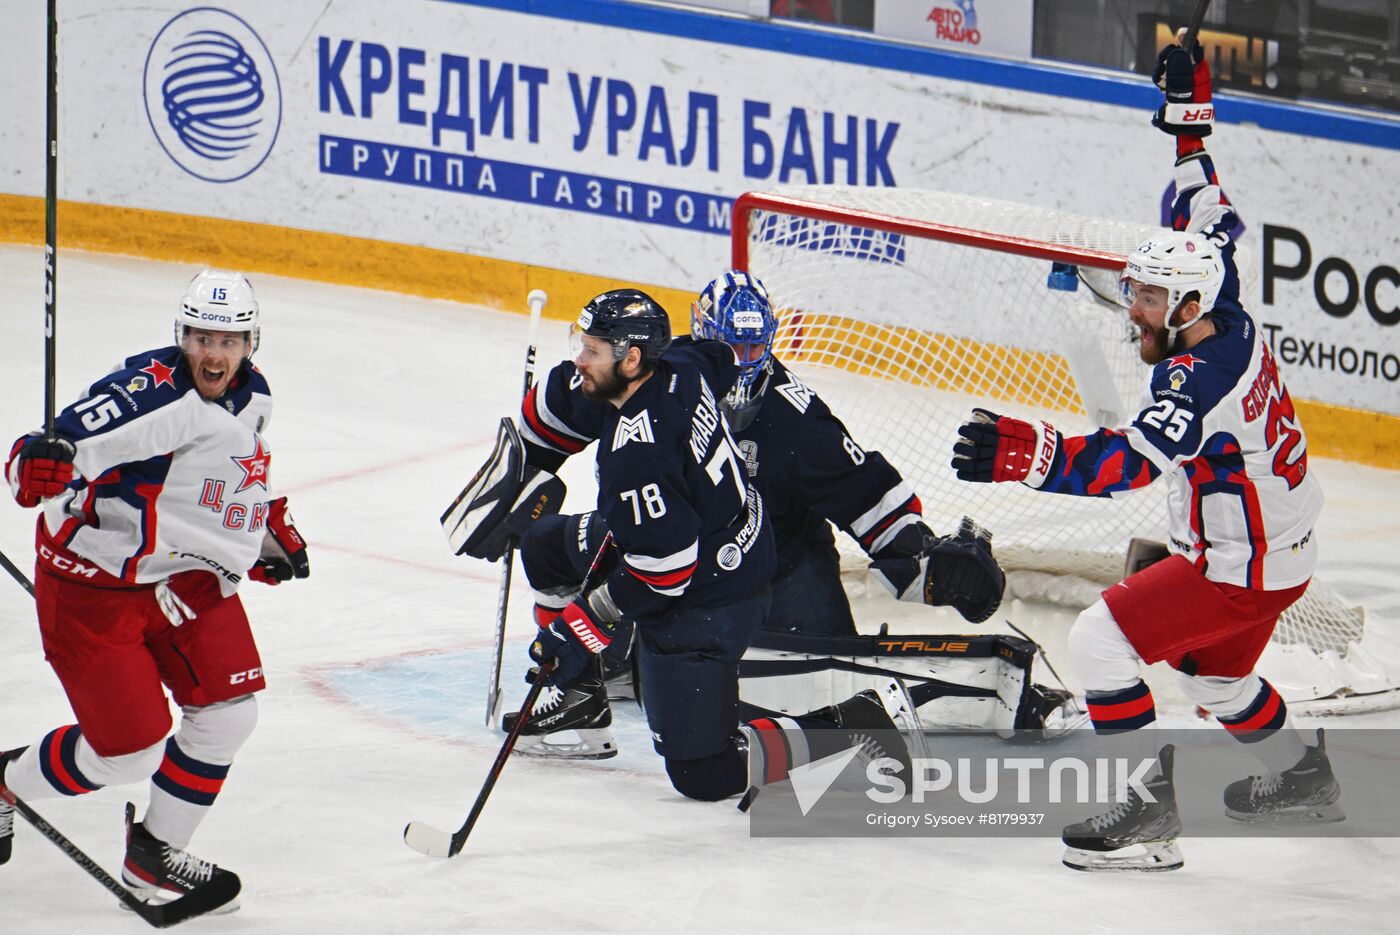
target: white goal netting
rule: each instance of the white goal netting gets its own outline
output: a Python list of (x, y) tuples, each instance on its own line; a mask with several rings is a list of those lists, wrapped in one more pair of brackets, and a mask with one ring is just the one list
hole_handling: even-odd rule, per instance
[[(1048, 495), (1021, 486), (959, 483), (948, 464), (957, 427), (977, 405), (1008, 415), (1045, 417), (1068, 435), (1124, 424), (1140, 409), (1148, 368), (1140, 360), (1125, 313), (1115, 300), (1123, 257), (1159, 228), (1085, 217), (1007, 202), (930, 191), (807, 186), (746, 195), (734, 207), (734, 264), (762, 278), (779, 311), (775, 354), (823, 396), (865, 447), (881, 451), (912, 481), (934, 530), (948, 533), (965, 513), (994, 532), (994, 548), (1019, 596), (1086, 605), (1103, 585), (1119, 580), (1131, 538), (1165, 539), (1164, 484), (1118, 499)], [(1289, 701), (1379, 692), (1400, 687), (1400, 645), (1387, 639), (1366, 639), (1365, 615), (1315, 580), (1304, 599), (1284, 614), (1261, 666)]]

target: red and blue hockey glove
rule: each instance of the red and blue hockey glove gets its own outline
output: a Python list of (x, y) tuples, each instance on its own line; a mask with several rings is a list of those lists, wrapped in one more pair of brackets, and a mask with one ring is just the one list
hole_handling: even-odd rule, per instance
[(951, 464), (959, 479), (974, 482), (1009, 482), (1020, 481), (1037, 488), (1043, 484), (1052, 467), (1061, 436), (1049, 423), (1041, 421), (1030, 423), (978, 408), (973, 410), (973, 418), (959, 427), (960, 440), (955, 444)]
[(32, 436), (21, 444), (14, 456), (18, 462), (17, 468), (10, 476), (16, 481), (15, 498), (22, 507), (35, 507), (44, 499), (62, 493), (74, 477), (74, 461), (76, 450), (73, 442), (61, 437)]
[(554, 667), (549, 682), (557, 687), (564, 688), (571, 684), (582, 674), (593, 657), (604, 650), (611, 641), (611, 628), (598, 622), (584, 603), (577, 601), (566, 606), (548, 626), (540, 629), (530, 647), (529, 654), (537, 664), (553, 661)]
[(1178, 45), (1167, 46), (1160, 52), (1152, 79), (1165, 93), (1165, 102), (1157, 111), (1152, 120), (1153, 125), (1167, 133), (1179, 137), (1194, 138), (1194, 143), (1188, 144), (1191, 149), (1200, 148), (1199, 138), (1212, 133), (1213, 107), (1209, 65), (1205, 62), (1202, 47), (1198, 41), (1190, 53)]
[(260, 560), (249, 570), (248, 577), (253, 580), (272, 585), (295, 578), (305, 578), (309, 576), (309, 563), (305, 541), (295, 527), (291, 515), (288, 511), (286, 497), (270, 501), (267, 525)]

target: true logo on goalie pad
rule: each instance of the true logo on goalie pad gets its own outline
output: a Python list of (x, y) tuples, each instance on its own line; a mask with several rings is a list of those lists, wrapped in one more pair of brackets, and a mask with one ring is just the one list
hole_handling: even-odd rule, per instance
[(612, 450), (617, 451), (630, 441), (636, 441), (640, 443), (654, 443), (654, 439), (647, 410), (644, 410), (635, 417), (620, 417), (614, 434)]

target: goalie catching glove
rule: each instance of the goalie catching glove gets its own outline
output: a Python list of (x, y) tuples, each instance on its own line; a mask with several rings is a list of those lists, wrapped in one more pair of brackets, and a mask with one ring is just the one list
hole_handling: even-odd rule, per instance
[(295, 527), (284, 496), (269, 502), (269, 514), (260, 559), (249, 571), (248, 576), (253, 580), (272, 585), (296, 578), (309, 578), (309, 562), (305, 541)]
[(565, 492), (564, 482), (551, 473), (526, 465), (523, 443), (511, 418), (502, 418), (494, 448), (486, 462), (443, 514), (439, 520), (455, 554), (496, 561), (514, 547), (532, 522), (561, 510)]
[(1043, 485), (1053, 466), (1061, 437), (1051, 424), (1043, 421), (1027, 422), (976, 408), (971, 419), (959, 427), (960, 440), (955, 444), (951, 464), (960, 480), (976, 482), (1008, 482), (1021, 481), (1036, 489)]
[(877, 578), (901, 601), (920, 602), (935, 606), (952, 605), (968, 622), (981, 623), (988, 619), (999, 606), (1005, 585), (1005, 575), (992, 554), (990, 544), (991, 534), (964, 516), (956, 535), (937, 537), (922, 522), (907, 526), (896, 535), (892, 542), (874, 556), (870, 568)]

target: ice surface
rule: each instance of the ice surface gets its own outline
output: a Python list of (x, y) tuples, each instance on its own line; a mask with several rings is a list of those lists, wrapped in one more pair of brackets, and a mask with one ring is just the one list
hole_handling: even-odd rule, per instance
[[(273, 473), (310, 545), (312, 578), (273, 589), (252, 584), (243, 589), (268, 674), (259, 723), (191, 850), (241, 873), (244, 909), (233, 915), (190, 922), (187, 931), (258, 933), (597, 931), (1151, 933), (1393, 931), (1400, 906), (1393, 878), (1400, 840), (1183, 840), (1186, 869), (1167, 875), (1089, 876), (1061, 868), (1056, 839), (754, 840), (734, 803), (690, 803), (672, 792), (635, 706), (618, 705), (619, 758), (588, 765), (511, 760), (465, 852), (451, 861), (433, 861), (406, 848), (400, 834), (412, 818), (453, 830), (462, 822), (500, 743), (481, 721), (497, 583), (497, 568), (449, 555), (436, 516), (486, 456), (498, 418), (516, 407), (527, 319), (452, 303), (255, 275), (264, 318), (259, 362), (274, 389)], [(58, 400), (65, 404), (122, 356), (169, 343), (171, 318), (192, 266), (65, 252), (60, 267)], [(1400, 625), (1400, 475), (1317, 460), (1329, 501), (1322, 520), (1328, 579)], [(136, 931), (146, 929), (20, 820), (13, 861), (0, 869), (0, 932), (11, 935)], [(42, 407), (42, 254), (37, 248), (0, 247), (0, 302), (6, 326), (0, 352), (0, 429), (7, 439), (39, 424)], [(0, 747), (31, 743), (72, 716), (41, 651), (29, 598), (19, 587), (0, 579)], [(120, 865), (122, 801), (145, 802), (143, 785), (36, 803), (47, 817), (113, 872)], [(518, 575), (504, 677), (512, 700), (523, 696), (528, 596)], [(29, 568), (33, 517), (7, 500), (0, 507), (0, 549)], [(1009, 612), (1038, 627), (1062, 675), (1070, 675), (1055, 629), (1065, 612), (1017, 604)], [(592, 460), (577, 457), (567, 470), (572, 509), (588, 507)], [(1161, 673), (1151, 674), (1168, 721), (1190, 716)], [(540, 343), (545, 365), (564, 354), (564, 326), (546, 322)], [(1400, 716), (1380, 713), (1348, 722), (1397, 727)], [(874, 596), (857, 602), (880, 613)]]

